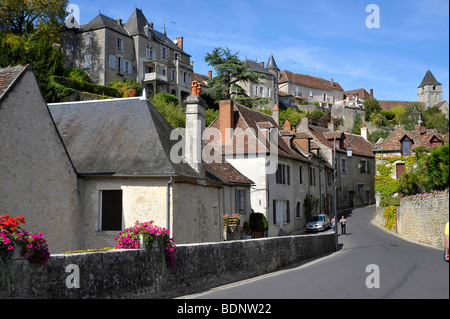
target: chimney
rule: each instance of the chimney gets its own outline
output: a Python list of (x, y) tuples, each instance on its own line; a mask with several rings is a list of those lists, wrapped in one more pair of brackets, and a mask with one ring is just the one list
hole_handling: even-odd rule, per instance
[(152, 30), (154, 27), (154, 23), (152, 22), (150, 22), (149, 25)]
[(204, 143), (202, 136), (205, 129), (205, 117), (206, 103), (202, 98), (197, 95), (191, 95), (185, 100), (186, 112), (185, 148), (185, 157), (189, 165), (202, 176), (205, 176), (206, 172), (206, 168), (204, 163), (202, 160), (202, 154)]
[(221, 139), (222, 143), (230, 142), (232, 135), (232, 131), (234, 127), (234, 105), (233, 101), (229, 100), (224, 100), (219, 102), (219, 128), (221, 135)]
[(309, 121), (308, 117), (302, 117), (300, 121), (300, 125), (297, 125), (297, 132), (307, 132), (309, 129)]
[(275, 121), (278, 126), (279, 124), (279, 109), (277, 104), (276, 103), (272, 111), (272, 117)]
[(177, 45), (182, 51), (183, 49), (183, 39), (185, 38), (181, 37), (177, 37), (177, 39), (176, 37)]
[(260, 62), (259, 64), (264, 68), (264, 62)]
[(122, 19), (117, 19), (116, 22), (120, 25), (122, 26)]
[(370, 97), (373, 98), (374, 98), (373, 93), (373, 89), (370, 89)]
[(333, 82), (333, 78), (331, 78), (331, 84), (332, 88), (334, 84)]
[(328, 123), (328, 129), (330, 132), (334, 132), (335, 130), (335, 122), (334, 124), (332, 117), (330, 123)]
[(364, 139), (368, 141), (368, 129), (365, 125), (365, 123), (362, 128), (361, 126), (361, 135)]
[(208, 74), (209, 79), (212, 79), (212, 70), (210, 70), (209, 69)]

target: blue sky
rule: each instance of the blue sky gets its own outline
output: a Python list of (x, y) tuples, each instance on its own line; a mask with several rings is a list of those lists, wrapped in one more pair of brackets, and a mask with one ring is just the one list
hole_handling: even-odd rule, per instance
[[(191, 55), (194, 62), (194, 73), (206, 74), (211, 68), (204, 61), (204, 56), (216, 47), (228, 47), (234, 52), (239, 52), (241, 59), (247, 58), (267, 63), (271, 52), (279, 68), (298, 73), (313, 75), (339, 82), (345, 90), (364, 88), (368, 91), (373, 88), (376, 99), (384, 100), (402, 100), (415, 101), (417, 97), (417, 88), (429, 67), (437, 80), (443, 84), (444, 101), (449, 99), (449, 0), (418, 1), (414, 0), (371, 0), (367, 1), (357, 0), (220, 0), (190, 0), (176, 1), (134, 0), (134, 2), (114, 0), (75, 0), (70, 2), (80, 8), (80, 24), (87, 23), (100, 13), (115, 19), (127, 20), (135, 7), (141, 8), (148, 21), (153, 22), (156, 29), (162, 31), (165, 17), (167, 35), (171, 38), (184, 36), (184, 50)], [(379, 7), (380, 28), (370, 28), (366, 27), (366, 18), (373, 12), (365, 12), (368, 4), (375, 4)]]

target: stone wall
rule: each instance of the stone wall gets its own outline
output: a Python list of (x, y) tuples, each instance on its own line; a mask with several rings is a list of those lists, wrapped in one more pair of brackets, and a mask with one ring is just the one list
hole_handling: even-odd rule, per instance
[[(13, 279), (8, 287), (0, 289), (0, 298), (128, 298), (132, 297), (159, 298), (168, 298), (198, 292), (202, 290), (264, 274), (311, 258), (321, 256), (335, 251), (334, 232), (317, 234), (292, 236), (212, 243), (181, 245), (176, 249), (175, 268), (166, 268), (158, 248), (151, 250), (113, 250), (100, 252), (53, 255), (46, 266), (29, 265), (27, 260), (15, 260)], [(67, 288), (66, 280), (77, 273), (69, 265), (76, 265), (79, 270), (79, 288)]]
[(444, 247), (444, 231), (445, 225), (449, 220), (449, 193), (445, 192), (436, 195), (422, 196), (417, 195), (413, 197), (406, 198), (401, 200), (400, 212), (397, 215), (397, 230), (398, 234), (406, 238), (422, 243), (442, 248)]

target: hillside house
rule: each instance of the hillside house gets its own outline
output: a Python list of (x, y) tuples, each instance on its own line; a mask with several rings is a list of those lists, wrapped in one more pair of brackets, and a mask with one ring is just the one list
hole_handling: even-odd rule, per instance
[(281, 78), (279, 81), (279, 90), (281, 98), (280, 102), (287, 107), (294, 107), (301, 109), (301, 104), (312, 104), (316, 102), (323, 108), (329, 109), (329, 107), (339, 101), (343, 101), (343, 89), (339, 83), (334, 81), (333, 78), (329, 81), (321, 78), (308, 75), (295, 73), (284, 69), (281, 73)]
[(403, 157), (406, 157), (414, 155), (414, 149), (418, 147), (424, 147), (427, 149), (431, 149), (443, 145), (446, 138), (448, 141), (448, 134), (442, 134), (434, 129), (428, 129), (419, 122), (418, 126), (414, 130), (410, 131), (405, 130), (402, 126), (398, 126), (389, 136), (384, 139), (380, 139), (376, 144), (373, 151), (376, 156), (376, 164), (380, 164), (389, 159), (397, 159), (391, 164), (396, 168), (392, 170), (392, 178), (398, 179), (406, 169), (406, 165)]
[(190, 59), (190, 55), (184, 51), (183, 37), (177, 37), (175, 42), (168, 37), (164, 27), (162, 32), (155, 29), (154, 24), (148, 21), (140, 9), (135, 8), (127, 22), (123, 23), (121, 18), (116, 20), (100, 14), (86, 24), (64, 29), (61, 41), (67, 67), (74, 67), (84, 70), (96, 84), (107, 85), (116, 79), (137, 81), (151, 95), (163, 92), (177, 96), (181, 102), (190, 94), (190, 86), (193, 79), (193, 69)]

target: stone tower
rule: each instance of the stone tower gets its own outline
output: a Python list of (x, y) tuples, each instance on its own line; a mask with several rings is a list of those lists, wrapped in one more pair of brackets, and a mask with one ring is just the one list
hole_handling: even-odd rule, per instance
[(277, 66), (274, 59), (272, 52), (266, 67), (266, 70), (272, 74), (273, 74), (274, 78), (274, 86), (273, 90), (274, 94), (274, 105), (278, 105), (279, 103), (279, 95), (278, 86), (281, 75), (281, 71), (280, 70)]
[(428, 69), (421, 83), (418, 88), (418, 93), (417, 98), (418, 102), (424, 102), (426, 109), (433, 107), (437, 103), (441, 102), (443, 98), (442, 91), (442, 84), (437, 81), (429, 69)]

